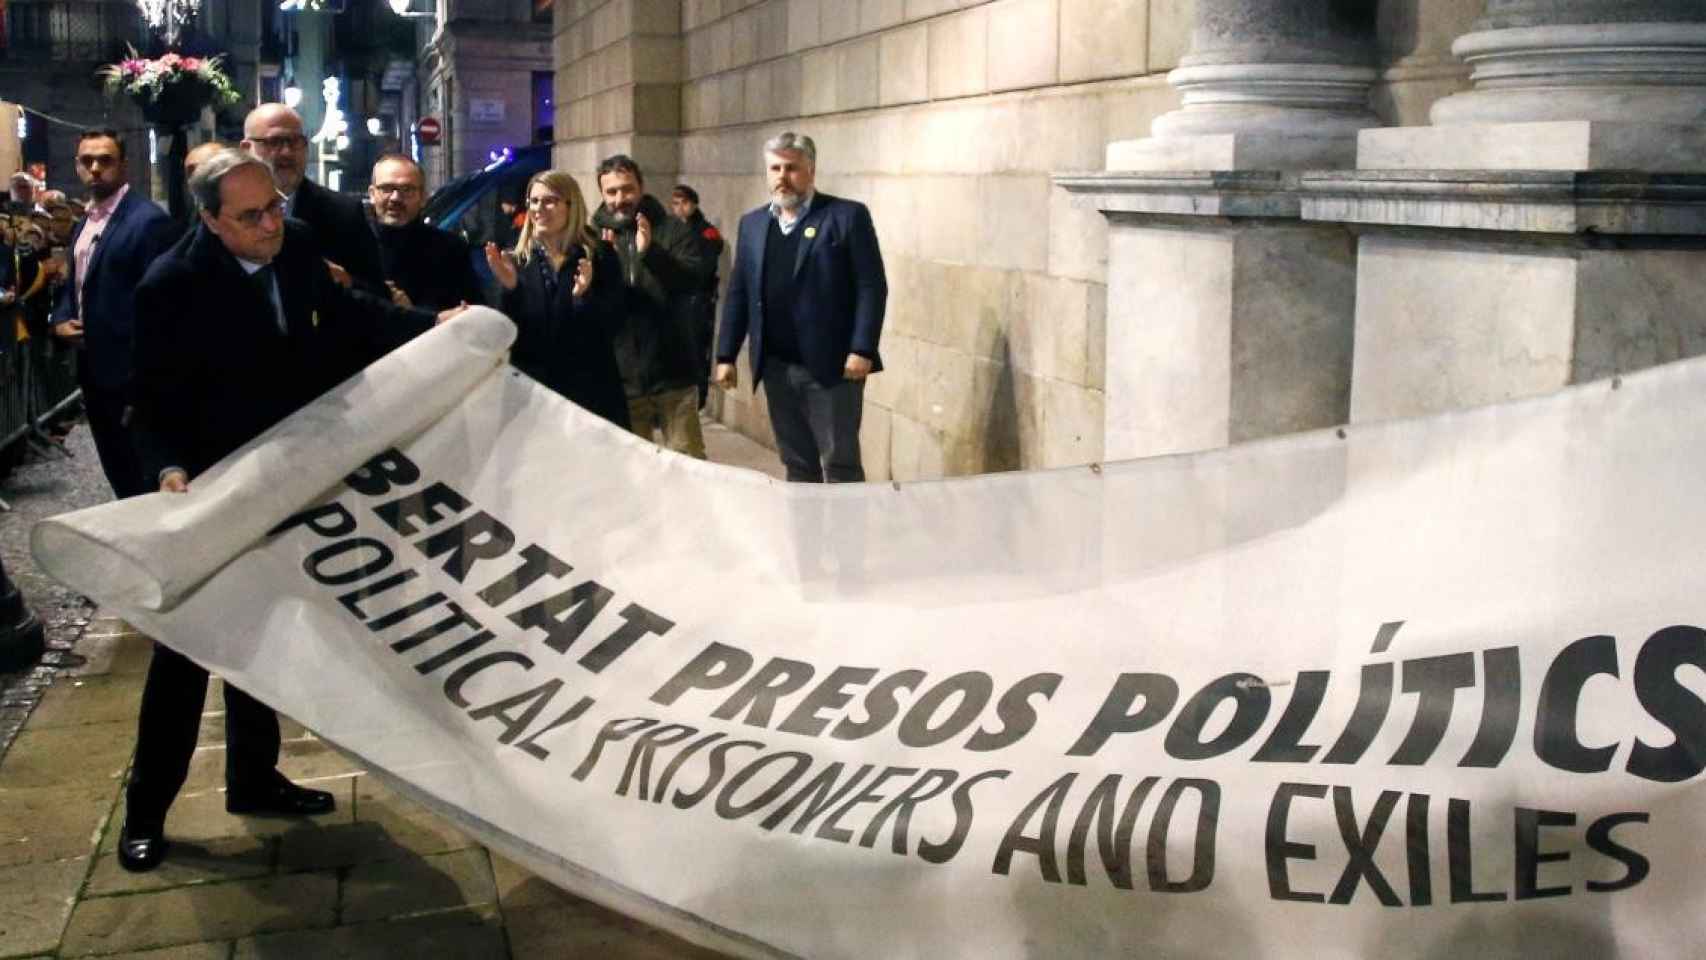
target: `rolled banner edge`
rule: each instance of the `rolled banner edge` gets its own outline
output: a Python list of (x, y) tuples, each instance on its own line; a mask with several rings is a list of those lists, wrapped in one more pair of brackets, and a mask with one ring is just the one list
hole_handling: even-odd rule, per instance
[(82, 529), (80, 520), (93, 511), (106, 511), (108, 504), (41, 520), (30, 530), (30, 548), (36, 563), (55, 580), (86, 596), (119, 605), (131, 604), (155, 612), (165, 609), (165, 585), (161, 576), (150, 568), (145, 560), (102, 537)]
[[(156, 613), (167, 611), (293, 513), (302, 509), (378, 453), (444, 417), (502, 365), (516, 332), (508, 317), (489, 308), (473, 307), (400, 347), (293, 413), (191, 480), (191, 493), (134, 497), (44, 519), (31, 528), (31, 551), (37, 563), (56, 580), (101, 603), (133, 605)], [(194, 535), (193, 549), (184, 549), (184, 535)]]

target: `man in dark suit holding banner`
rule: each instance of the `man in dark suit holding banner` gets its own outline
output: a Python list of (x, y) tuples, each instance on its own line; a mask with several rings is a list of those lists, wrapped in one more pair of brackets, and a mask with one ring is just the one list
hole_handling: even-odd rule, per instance
[(810, 137), (787, 131), (765, 143), (766, 174), (773, 201), (742, 216), (717, 350), (716, 383), (730, 389), (739, 381), (734, 364), (744, 338), (750, 340), (753, 377), (764, 386), (772, 424), (788, 480), (799, 482), (863, 482), (859, 435), (865, 377), (882, 369), (878, 348), (887, 297), (886, 279), (874, 224), (865, 204), (815, 192), (816, 147)]
[(114, 130), (90, 130), (79, 136), (76, 159), (78, 175), (93, 197), (84, 217), (76, 223), (70, 242), (72, 275), (62, 287), (51, 316), (55, 335), (82, 347), (77, 368), (90, 427), (103, 470), (117, 498), (125, 498), (154, 490), (154, 484), (142, 474), (125, 421), (132, 373), (133, 295), (148, 266), (177, 239), (177, 225), (164, 211), (128, 184), (123, 141)]
[[(202, 162), (189, 185), (200, 209), (198, 230), (157, 260), (136, 291), (136, 440), (145, 475), (163, 492), (185, 492), (195, 477), (362, 367), (431, 325), (435, 315), (345, 289), (334, 279), (306, 225), (284, 219), (284, 200), (267, 165), (249, 154), (228, 149)], [(195, 746), (208, 673), (175, 651), (157, 645), (142, 696), (137, 743), (118, 851), (120, 865), (133, 872), (153, 869), (165, 856), (164, 818), (186, 776)], [(276, 769), (281, 738), (274, 711), (227, 683), (226, 807), (229, 812), (311, 816), (334, 809), (331, 794), (295, 786)]]

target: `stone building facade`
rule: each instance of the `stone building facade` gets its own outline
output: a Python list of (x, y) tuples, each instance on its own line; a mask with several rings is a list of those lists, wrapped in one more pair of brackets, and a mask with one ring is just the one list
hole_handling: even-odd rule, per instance
[(440, 0), (438, 22), (429, 32), (418, 61), (419, 115), (437, 118), (443, 131), (440, 144), (422, 148), (422, 163), (433, 186), (487, 165), (492, 152), (534, 144), (540, 113), (534, 97), (534, 77), (552, 71), (550, 14), (536, 17), (534, 0)]
[[(82, 191), (73, 165), (78, 135), (85, 126), (111, 127), (127, 138), (131, 182), (148, 183), (148, 130), (136, 108), (123, 98), (107, 98), (94, 74), (97, 69), (123, 53), (126, 44), (140, 44), (145, 36), (140, 15), (130, 0), (13, 0), (3, 11), (7, 28), (6, 43), (0, 47), (0, 98), (40, 112), (30, 116), (19, 159), (46, 164), (48, 186), (74, 196)], [(45, 120), (43, 113), (64, 122)]]
[[(892, 287), (882, 373), (868, 387), (864, 444), (872, 478), (914, 479), (1200, 449), (1279, 433), (1499, 400), (1701, 351), (1706, 331), (1699, 312), (1697, 187), (1706, 7), (1691, 0), (558, 0), (554, 27), (559, 165), (588, 179), (599, 157), (622, 149), (641, 160), (657, 193), (678, 177), (698, 187), (710, 215), (726, 224), (765, 199), (759, 148), (768, 135), (791, 127), (818, 139), (820, 188), (871, 204)], [(744, 390), (721, 403), (723, 420), (764, 440), (763, 395)]]

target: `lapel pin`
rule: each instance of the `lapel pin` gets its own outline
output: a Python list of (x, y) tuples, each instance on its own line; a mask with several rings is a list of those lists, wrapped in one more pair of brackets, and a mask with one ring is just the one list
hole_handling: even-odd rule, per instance
[(815, 226), (808, 226), (804, 232), (804, 237), (808, 239), (814, 238), (818, 232)]

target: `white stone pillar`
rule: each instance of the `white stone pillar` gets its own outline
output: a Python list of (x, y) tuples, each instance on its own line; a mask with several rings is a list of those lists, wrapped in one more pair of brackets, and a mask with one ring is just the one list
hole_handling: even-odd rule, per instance
[(1374, 78), (1374, 5), (1313, 0), (1198, 0), (1192, 49), (1169, 80), (1182, 91), (1183, 107), (1156, 120), (1150, 138), (1109, 145), (1107, 173), (1056, 178), (1083, 206), (1094, 206), (1110, 219), (1104, 441), (1106, 459), (1123, 459), (1194, 450), (1341, 423), (1348, 418), (1355, 289), (1355, 240), (1344, 227), (1300, 222), (1297, 170), (1352, 163), (1358, 131), (1379, 123), (1368, 102)]
[(1546, 393), (1573, 384), (1706, 352), (1706, 119), (1706, 4), (1698, 0), (1486, 0), (1485, 14), (1452, 48), (1471, 64), (1473, 89), (1437, 102), (1430, 126), (1362, 131), (1357, 169), (1305, 177), (1302, 208), (1305, 220), (1356, 224), (1360, 236), (1351, 419), (1361, 421), (1416, 415)]
[(1439, 100), (1431, 110), (1432, 127), (1383, 130), (1363, 138), (1358, 165), (1366, 169), (1511, 169), (1680, 171), (1698, 167), (1706, 147), (1706, 4), (1696, 0), (1488, 0), (1486, 15), (1453, 44), (1453, 51), (1470, 65), (1473, 89)]

